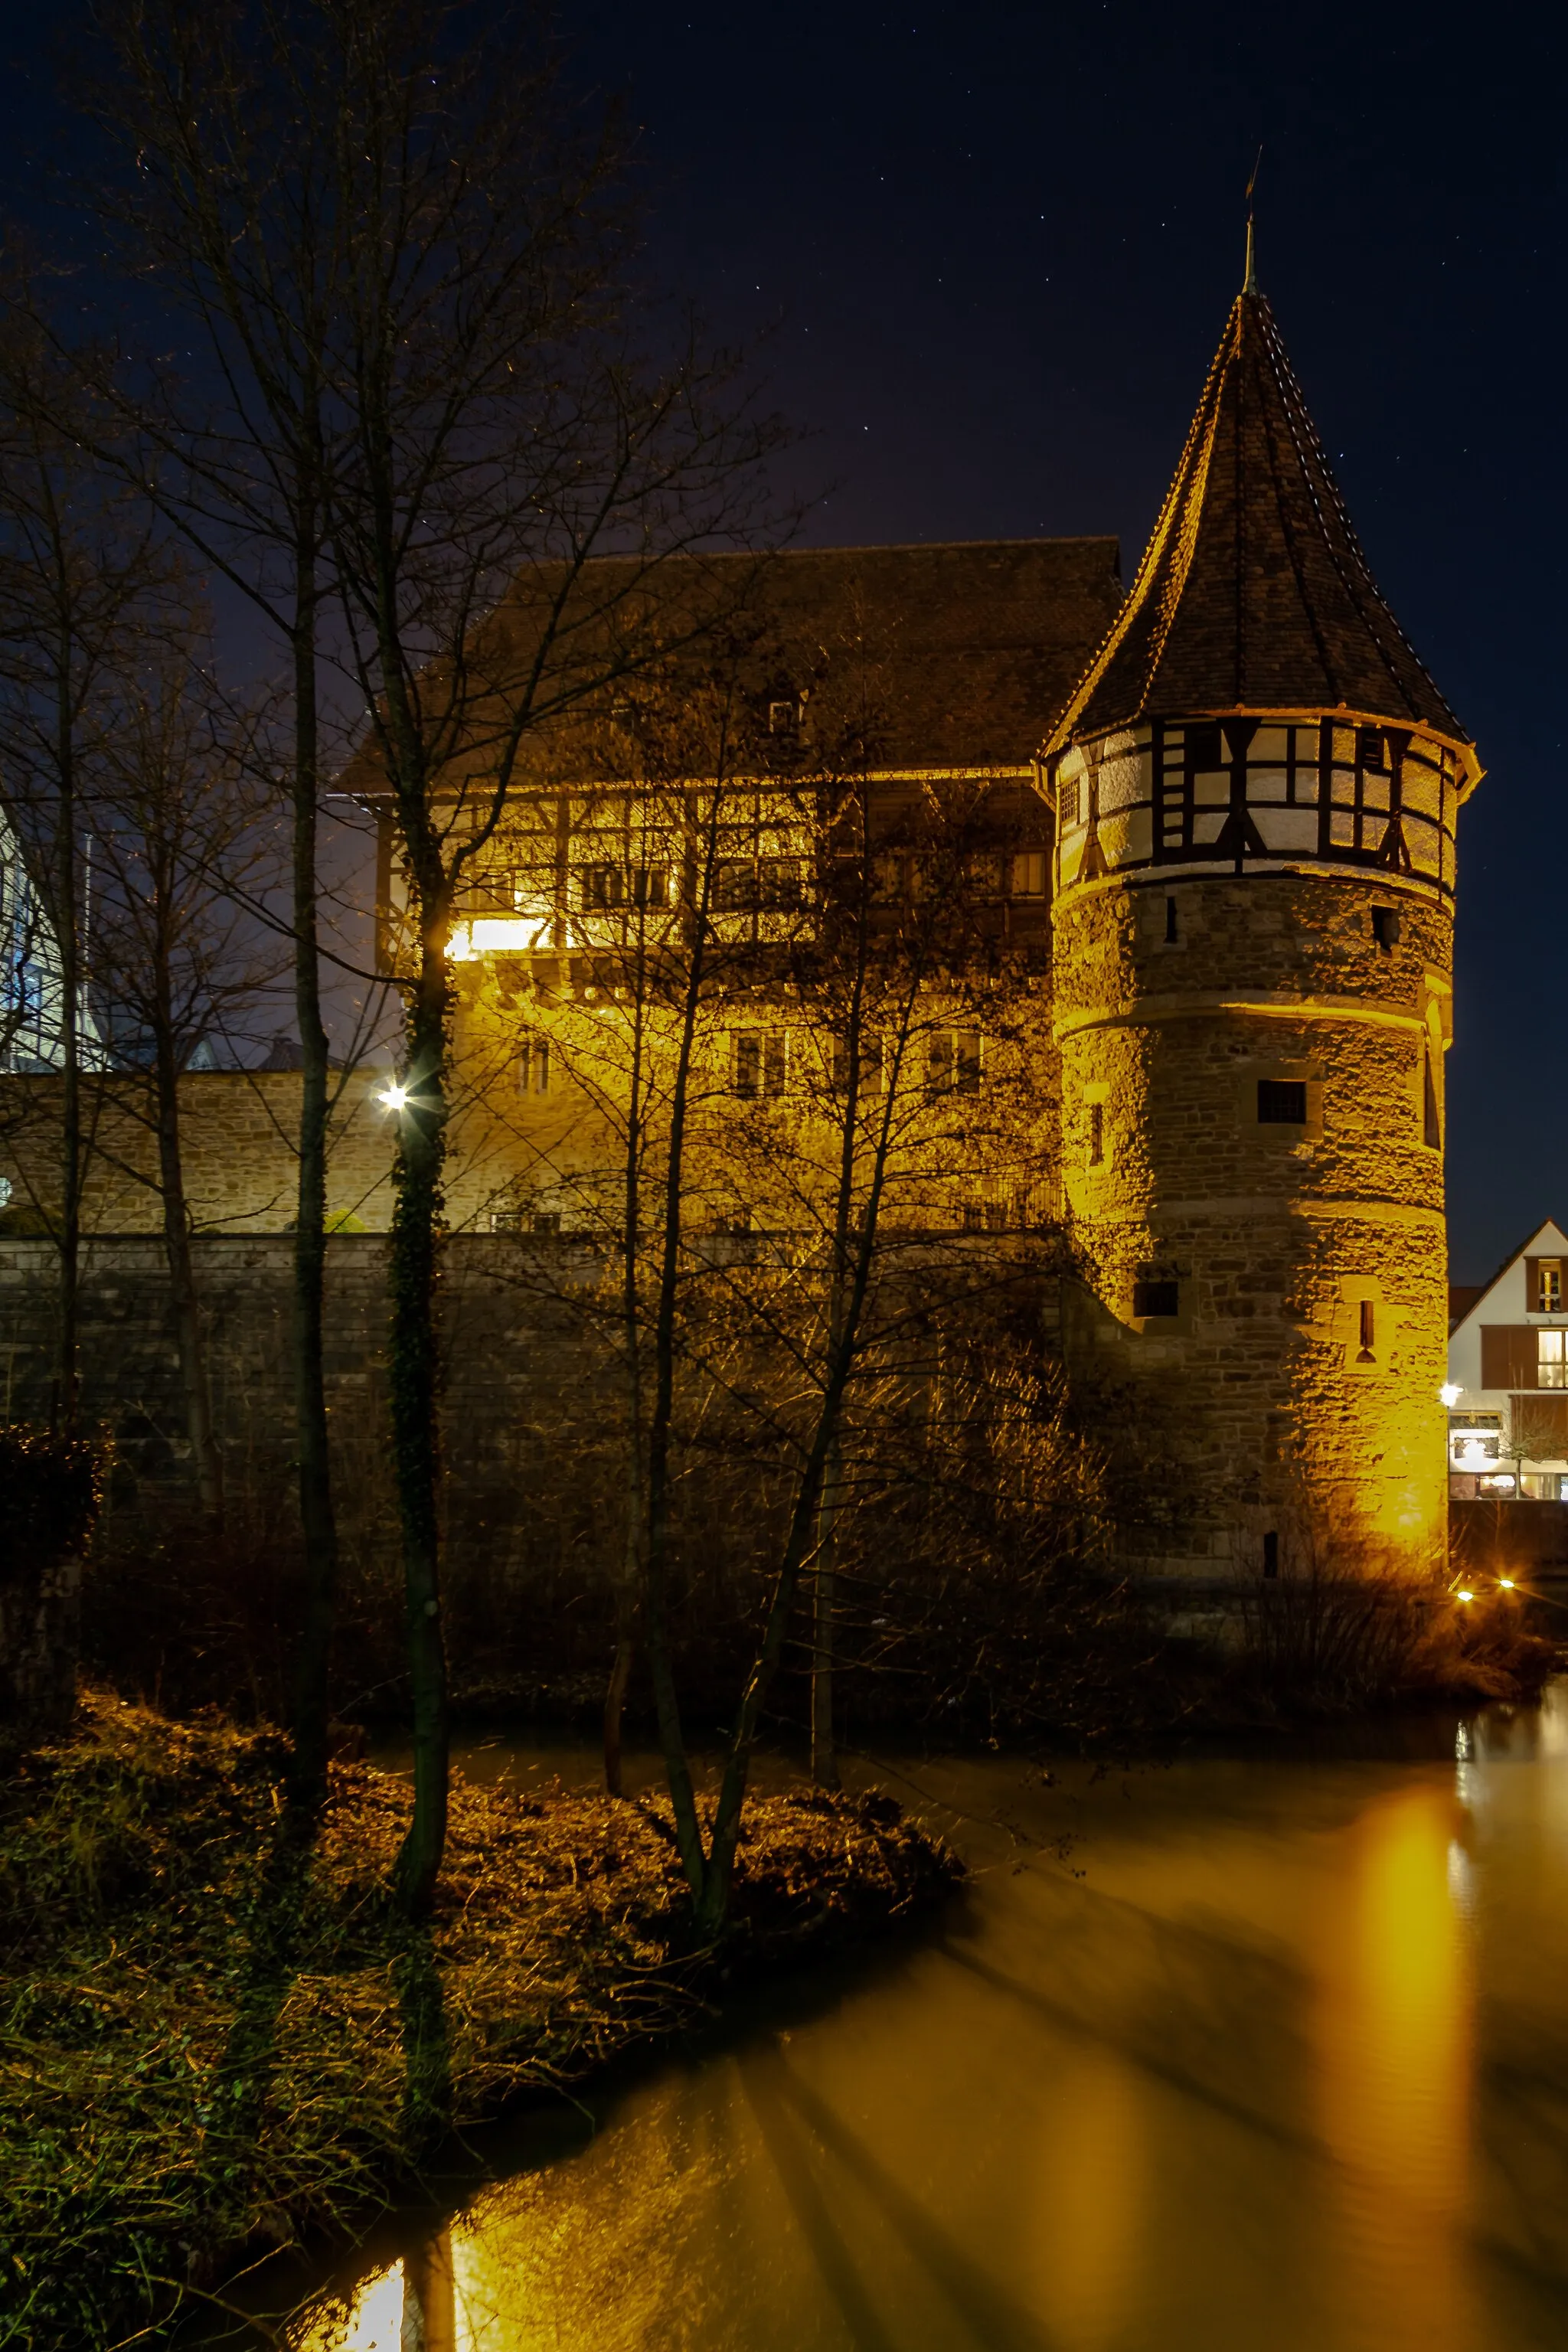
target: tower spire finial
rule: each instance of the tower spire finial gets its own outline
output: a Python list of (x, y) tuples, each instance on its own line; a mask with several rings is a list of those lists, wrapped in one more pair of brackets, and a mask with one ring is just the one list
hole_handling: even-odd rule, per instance
[(1263, 147), (1261, 142), (1246, 193), (1247, 213), (1246, 264), (1243, 293), (1255, 296), (1258, 292), (1255, 263), (1254, 194), (1260, 168)]

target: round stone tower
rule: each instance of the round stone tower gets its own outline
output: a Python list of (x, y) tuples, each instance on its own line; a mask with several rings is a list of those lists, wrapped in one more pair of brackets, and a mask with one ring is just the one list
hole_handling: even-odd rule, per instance
[(1058, 819), (1054, 957), (1063, 1095), (1064, 1194), (1084, 1278), (1068, 1316), (1068, 1346), (1148, 1401), (1151, 1463), (1172, 1532), (1130, 1563), (1194, 1586), (1318, 1566), (1416, 1568), (1445, 1558), (1447, 1495), (1441, 1386), (1447, 1338), (1443, 1059), (1450, 1031), (1456, 812), (1481, 774), (1473, 747), (1376, 590), (1264, 299), (1250, 277), (1231, 311), (1174, 480), (1127, 602), (1042, 754)]

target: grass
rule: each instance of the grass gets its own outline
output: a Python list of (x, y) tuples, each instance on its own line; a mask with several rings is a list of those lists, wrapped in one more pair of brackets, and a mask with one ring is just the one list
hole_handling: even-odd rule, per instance
[(952, 1857), (903, 1819), (890, 1800), (787, 1795), (755, 1800), (739, 1856), (733, 1934), (719, 1954), (689, 1948), (679, 1870), (660, 1805), (454, 1783), (447, 1864), (431, 1927), (411, 1932), (392, 1914), (385, 1891), (410, 1805), (405, 1782), (365, 1765), (338, 1765), (314, 1842), (301, 1843), (282, 1804), (283, 1746), (275, 1734), (173, 1722), (100, 1695), (88, 1699), (70, 1741), (19, 1759), (0, 1800), (0, 2346), (99, 2347), (130, 2340), (216, 2283), (243, 2250), (359, 2224), (442, 2133), (489, 2117), (521, 2095), (575, 2084), (631, 2047), (679, 2032), (731, 1981), (882, 1928), (942, 1895), (960, 1872)]

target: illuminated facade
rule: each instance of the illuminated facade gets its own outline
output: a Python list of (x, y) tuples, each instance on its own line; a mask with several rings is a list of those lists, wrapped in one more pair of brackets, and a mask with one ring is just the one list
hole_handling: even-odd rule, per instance
[[(43, 900), (15, 831), (0, 810), (0, 1069), (37, 1072), (59, 1067), (63, 1060), (64, 991), (59, 947)], [(90, 1035), (91, 1024), (84, 1020), (84, 1027)]]
[[(1110, 1376), (1097, 1392), (1145, 1417), (1175, 1531), (1126, 1563), (1176, 1596), (1328, 1560), (1430, 1564), (1446, 1545), (1444, 1058), (1450, 1034), (1457, 812), (1481, 775), (1474, 748), (1374, 586), (1263, 297), (1249, 281), (1231, 312), (1173, 482), (1130, 593), (1110, 539), (789, 551), (760, 569), (738, 555), (693, 560), (692, 580), (761, 582), (749, 753), (726, 774), (717, 832), (703, 814), (719, 786), (670, 751), (706, 689), (699, 671), (652, 683), (674, 722), (649, 761), (632, 693), (603, 688), (535, 732), (496, 830), (469, 866), (452, 932), (456, 1079), (446, 1198), (453, 1229), (586, 1235), (614, 1228), (616, 1061), (631, 961), (706, 933), (727, 961), (700, 1052), (703, 1117), (794, 1104), (803, 1123), (834, 1089), (834, 1034), (800, 977), (831, 931), (839, 809), (868, 808), (873, 889), (890, 935), (933, 886), (908, 842), (912, 817), (970, 811), (969, 847), (942, 887), (965, 898), (977, 960), (1020, 992), (989, 1032), (932, 992), (908, 1083), (931, 1103), (971, 1094), (986, 1107), (927, 1120), (965, 1139), (937, 1181), (910, 1178), (906, 1223), (1062, 1226), (1077, 1260), (1061, 1322), (1069, 1366)], [(194, 1213), (236, 1231), (283, 1229), (294, 1192), (286, 1108), (232, 1143), (220, 1124), (255, 1082), (215, 1073), (189, 1124)], [(333, 1208), (371, 1232), (386, 1225), (392, 1133), (384, 1071), (346, 1086), (331, 1181)], [(761, 1160), (753, 1190), (694, 1204), (713, 1232), (787, 1222), (790, 1200)], [(450, 761), (449, 834), (482, 833), (489, 790), (481, 752)], [(483, 623), (500, 672), (527, 669), (527, 579)], [(384, 826), (377, 908), (384, 970), (397, 968), (403, 909), (390, 825)], [(1032, 1129), (1008, 1166), (1007, 1102)], [(692, 841), (706, 831), (711, 852), (698, 907)], [(121, 1229), (156, 1212), (128, 1191)], [(369, 759), (344, 782), (376, 799)], [(614, 604), (592, 565), (587, 604)]]
[(1568, 1234), (1550, 1219), (1485, 1283), (1451, 1293), (1452, 1323), (1447, 1358), (1448, 1449), (1451, 1498), (1457, 1501), (1513, 1500), (1557, 1502), (1568, 1500)]
[(1232, 310), (1171, 490), (1125, 606), (1046, 744), (1046, 783), (1058, 814), (1054, 971), (1068, 1213), (1085, 1267), (1074, 1351), (1144, 1381), (1168, 1417), (1192, 1507), (1186, 1532), (1144, 1569), (1199, 1587), (1346, 1557), (1416, 1566), (1441, 1559), (1446, 1539), (1443, 1060), (1450, 1032), (1456, 814), (1480, 774), (1474, 749), (1374, 587), (1264, 299), (1250, 280)]

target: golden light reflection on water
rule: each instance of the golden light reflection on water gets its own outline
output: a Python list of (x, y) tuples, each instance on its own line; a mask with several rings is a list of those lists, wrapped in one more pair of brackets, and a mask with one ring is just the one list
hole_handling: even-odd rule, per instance
[[(1568, 1761), (1533, 1732), (1514, 1734), (1538, 1760), (1371, 1768), (1202, 1765), (1079, 1794), (1074, 1867), (972, 1827), (988, 1802), (1058, 1829), (1064, 1819), (1001, 1767), (954, 1767), (943, 1787), (968, 1817), (978, 1876), (940, 1948), (915, 1952), (817, 2016), (664, 2074), (616, 2101), (586, 2145), (519, 2168), (361, 2290), (347, 2331), (309, 2319), (289, 2338), (296, 2352), (1533, 2352), (1568, 2342)], [(1488, 2122), (1477, 2090), (1479, 2014), (1521, 2088)]]
[(1372, 2341), (1417, 2343), (1434, 2352), (1459, 2352), (1473, 2342), (1463, 2223), (1468, 2191), (1473, 2001), (1467, 1930), (1449, 1864), (1458, 1824), (1452, 1783), (1430, 1781), (1368, 1807), (1344, 1837), (1345, 1861), (1320, 1916), (1320, 1983), (1315, 2012), (1316, 2093), (1321, 2132), (1336, 2165), (1328, 2183), (1331, 2227), (1361, 2331)]
[(1058, 2113), (1072, 2119), (1066, 2131), (1055, 2116), (1043, 2142), (1038, 2179), (1039, 2208), (1034, 2259), (1036, 2290), (1049, 2326), (1078, 2352), (1105, 2352), (1119, 2342), (1130, 2315), (1144, 2216), (1145, 2123), (1142, 2089), (1127, 2065), (1104, 2048), (1091, 2048), (1067, 2057), (1056, 2087)]

